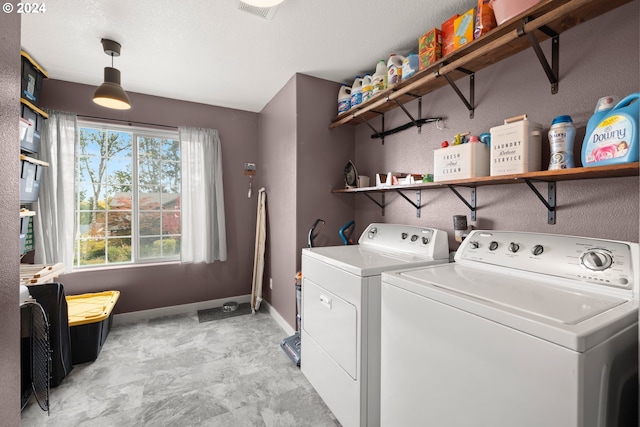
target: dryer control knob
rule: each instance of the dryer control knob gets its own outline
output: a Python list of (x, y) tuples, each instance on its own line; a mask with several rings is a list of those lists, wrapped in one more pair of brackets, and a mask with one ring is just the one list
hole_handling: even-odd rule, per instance
[(418, 236), (414, 234), (414, 235), (411, 236), (411, 241), (414, 242), (418, 239)]
[(373, 239), (376, 235), (378, 230), (377, 229), (376, 227), (373, 227), (369, 229), (367, 236), (369, 239)]
[(509, 251), (513, 252), (514, 253), (518, 252), (519, 248), (519, 244), (514, 242), (511, 242), (509, 245)]
[(409, 235), (405, 232), (404, 231), (401, 235), (402, 239), (405, 240), (408, 236)]
[(429, 238), (425, 236), (423, 236), (422, 239), (422, 243), (426, 245), (427, 244), (429, 243)]
[(532, 254), (537, 256), (543, 253), (544, 249), (542, 245), (536, 244), (532, 249)]
[(479, 247), (480, 246), (478, 241), (470, 241), (469, 243), (470, 247), (474, 249), (478, 249)]
[(590, 270), (595, 271), (603, 271), (610, 267), (613, 263), (613, 260), (610, 254), (607, 253), (600, 250), (591, 250), (582, 254), (580, 260), (583, 266)]
[(489, 245), (489, 249), (492, 251), (496, 250), (499, 247), (498, 242), (494, 241), (491, 241)]

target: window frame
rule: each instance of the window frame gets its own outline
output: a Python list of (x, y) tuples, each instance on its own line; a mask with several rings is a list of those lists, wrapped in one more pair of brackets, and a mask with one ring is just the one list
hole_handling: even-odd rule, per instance
[[(141, 238), (139, 222), (141, 210), (139, 204), (140, 191), (139, 172), (139, 149), (138, 138), (148, 138), (169, 139), (180, 143), (178, 129), (160, 129), (152, 127), (135, 126), (130, 124), (130, 126), (83, 119), (78, 119), (76, 143), (74, 149), (74, 260), (72, 270), (104, 269), (113, 268), (123, 268), (176, 262), (180, 262), (180, 250), (176, 255), (166, 256), (148, 257), (142, 258), (140, 254), (141, 245), (140, 244)], [(108, 262), (105, 255), (105, 262), (101, 264), (79, 265), (79, 259), (80, 249), (77, 243), (80, 237), (79, 233), (80, 219), (80, 200), (78, 196), (78, 191), (80, 187), (80, 176), (78, 170), (80, 151), (79, 147), (80, 141), (80, 135), (83, 129), (92, 129), (106, 132), (111, 131), (127, 133), (131, 135), (132, 166), (131, 179), (131, 262)], [(178, 162), (180, 166), (180, 182), (176, 193), (181, 197), (182, 191), (181, 150)], [(160, 215), (161, 227), (162, 223), (163, 210), (161, 206), (158, 211)], [(182, 229), (180, 229), (180, 244), (181, 246)], [(162, 237), (162, 228), (159, 233)], [(109, 211), (105, 209), (105, 214)], [(105, 240), (107, 235), (105, 231)]]

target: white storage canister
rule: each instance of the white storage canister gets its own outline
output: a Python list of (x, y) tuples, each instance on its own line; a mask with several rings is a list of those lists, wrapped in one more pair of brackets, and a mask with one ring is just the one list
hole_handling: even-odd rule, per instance
[(491, 128), (490, 172), (491, 176), (523, 173), (541, 170), (541, 145), (542, 125), (528, 120), (526, 114), (504, 120), (504, 125)]

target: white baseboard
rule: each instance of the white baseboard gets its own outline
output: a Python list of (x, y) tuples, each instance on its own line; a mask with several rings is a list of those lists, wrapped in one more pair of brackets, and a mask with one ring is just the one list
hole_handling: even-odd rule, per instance
[(264, 300), (260, 303), (266, 307), (268, 312), (271, 316), (276, 322), (285, 332), (287, 336), (294, 335), (295, 331), (285, 320), (278, 312), (265, 301)]
[(147, 320), (155, 318), (188, 313), (212, 308), (221, 307), (224, 303), (232, 301), (239, 303), (248, 303), (251, 299), (251, 295), (243, 295), (234, 297), (205, 301), (194, 303), (151, 309), (119, 314), (114, 314), (113, 323), (114, 325), (130, 323), (142, 320)]
[[(193, 303), (132, 312), (119, 314), (114, 314), (113, 325), (117, 325), (131, 323), (142, 320), (147, 320), (155, 318), (196, 312), (199, 310), (221, 307), (224, 303), (232, 301), (239, 303), (247, 303), (251, 301), (251, 295), (243, 295), (241, 296)], [(289, 336), (296, 332), (275, 309), (267, 302), (264, 299), (261, 304), (276, 322), (285, 332)]]

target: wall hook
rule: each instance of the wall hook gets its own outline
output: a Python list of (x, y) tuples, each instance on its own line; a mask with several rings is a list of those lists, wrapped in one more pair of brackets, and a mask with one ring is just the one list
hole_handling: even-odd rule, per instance
[(256, 164), (254, 163), (244, 163), (244, 174), (248, 176), (249, 178), (249, 183), (247, 197), (250, 198), (252, 197), (252, 178), (256, 173)]

